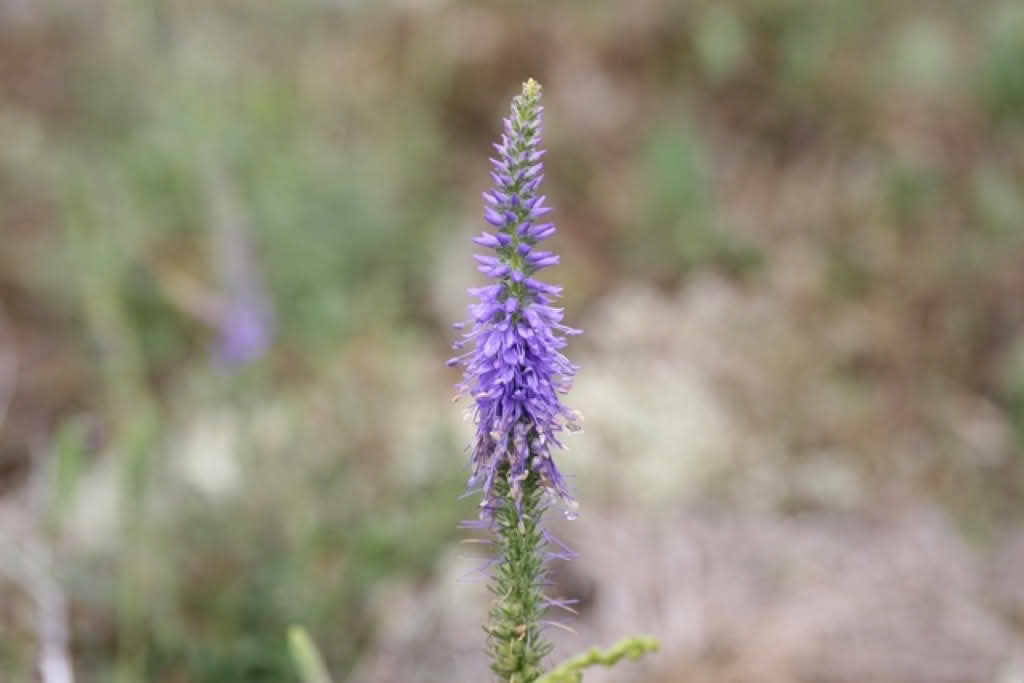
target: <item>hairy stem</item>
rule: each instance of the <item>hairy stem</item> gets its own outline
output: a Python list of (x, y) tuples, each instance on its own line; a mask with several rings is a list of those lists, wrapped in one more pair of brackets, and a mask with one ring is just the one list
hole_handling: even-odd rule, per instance
[(522, 484), (522, 494), (518, 508), (509, 493), (507, 469), (498, 473), (495, 486), (497, 498), (503, 502), (494, 517), (501, 555), (501, 560), (494, 573), (491, 589), (495, 596), (490, 612), (490, 621), (486, 627), (492, 671), (508, 683), (531, 683), (542, 675), (541, 662), (553, 647), (542, 638), (540, 622), (546, 607), (542, 584), (545, 576), (544, 555), (545, 540), (539, 523), (544, 510), (543, 497), (544, 490), (537, 474), (532, 472)]

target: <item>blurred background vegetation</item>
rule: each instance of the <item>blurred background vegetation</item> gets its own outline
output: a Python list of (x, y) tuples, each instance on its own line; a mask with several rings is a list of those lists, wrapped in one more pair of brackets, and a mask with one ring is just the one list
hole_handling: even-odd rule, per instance
[(638, 630), (662, 637), (662, 655), (594, 681), (1017, 681), (1024, 677), (1024, 58), (1024, 6), (1015, 1), (663, 0), (560, 2), (147, 0), (0, 1), (0, 680), (35, 681), (38, 662), (71, 663), (78, 681), (189, 683), (298, 680), (285, 639), (289, 623), (308, 625), (337, 681), (484, 681), (480, 627), (485, 601), (455, 524), (475, 513), (462, 493), (469, 428), (449, 400), (457, 375), (445, 368), (452, 322), (463, 317), (489, 149), (508, 101), (528, 75), (546, 84), (547, 192), (553, 199), (569, 323), (587, 330), (568, 350), (584, 367), (569, 402), (587, 415), (587, 431), (562, 458), (583, 504), (581, 519), (556, 528), (583, 556), (557, 574), (559, 591), (582, 600), (576, 636), (556, 632), (561, 655)]

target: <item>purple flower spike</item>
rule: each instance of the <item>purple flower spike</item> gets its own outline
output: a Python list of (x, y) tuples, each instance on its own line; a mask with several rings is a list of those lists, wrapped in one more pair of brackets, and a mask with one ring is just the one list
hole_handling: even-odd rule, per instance
[(562, 404), (558, 394), (567, 392), (577, 368), (560, 352), (566, 345), (565, 336), (580, 332), (562, 324), (562, 309), (551, 306), (562, 289), (533, 277), (539, 270), (559, 263), (558, 255), (534, 248), (556, 231), (552, 223), (537, 223), (537, 219), (550, 211), (543, 196), (537, 194), (542, 176), (544, 150), (539, 149), (542, 113), (539, 84), (531, 79), (512, 103), (511, 116), (505, 120), (500, 144), (494, 144), (500, 158), (490, 160), (495, 187), (484, 194), (484, 219), (496, 230), (476, 237), (474, 243), (492, 250), (486, 255), (475, 255), (479, 270), (497, 281), (494, 285), (469, 289), (478, 302), (470, 306), (471, 324), (453, 348), (459, 350), (472, 344), (472, 350), (449, 361), (464, 367), (464, 379), (458, 386), (459, 393), (472, 396), (476, 433), (472, 446), (470, 486), (482, 488), (481, 517), (486, 520), (501, 505), (494, 487), (496, 476), (507, 476), (509, 490), (518, 503), (522, 483), (534, 471), (548, 491), (571, 507), (575, 504), (551, 455), (552, 446), (560, 446), (557, 435), (565, 428), (575, 431), (578, 415)]

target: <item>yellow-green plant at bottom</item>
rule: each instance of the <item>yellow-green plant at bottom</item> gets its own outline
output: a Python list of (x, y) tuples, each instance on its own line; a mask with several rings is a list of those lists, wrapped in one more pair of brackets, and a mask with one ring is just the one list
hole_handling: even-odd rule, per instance
[(312, 638), (304, 627), (296, 625), (288, 628), (288, 643), (292, 658), (300, 673), (303, 683), (332, 683), (332, 680), (323, 661), (321, 654)]

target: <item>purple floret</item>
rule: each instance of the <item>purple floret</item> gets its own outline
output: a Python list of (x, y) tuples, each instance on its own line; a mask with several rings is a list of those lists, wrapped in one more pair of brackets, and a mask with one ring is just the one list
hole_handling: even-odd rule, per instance
[(524, 87), (523, 94), (513, 99), (511, 116), (506, 118), (500, 144), (494, 145), (499, 157), (491, 160), (495, 187), (484, 194), (484, 219), (493, 228), (472, 241), (493, 251), (475, 255), (479, 270), (497, 283), (468, 290), (478, 301), (470, 306), (470, 328), (453, 347), (457, 350), (471, 348), (448, 363), (465, 367), (463, 380), (458, 386), (459, 392), (473, 397), (476, 434), (472, 447), (470, 486), (483, 488), (482, 516), (500, 505), (494, 492), (493, 481), (506, 466), (511, 495), (518, 500), (522, 481), (535, 471), (547, 489), (566, 503), (573, 503), (563, 477), (552, 459), (551, 448), (560, 445), (557, 436), (564, 428), (574, 430), (579, 416), (564, 405), (558, 395), (567, 392), (577, 368), (560, 352), (566, 345), (565, 336), (580, 332), (562, 324), (563, 310), (552, 305), (562, 288), (536, 279), (537, 272), (560, 261), (558, 255), (534, 248), (555, 232), (554, 224), (538, 220), (551, 211), (537, 191), (543, 178), (540, 144), (543, 108), (539, 106), (540, 88), (532, 79)]

